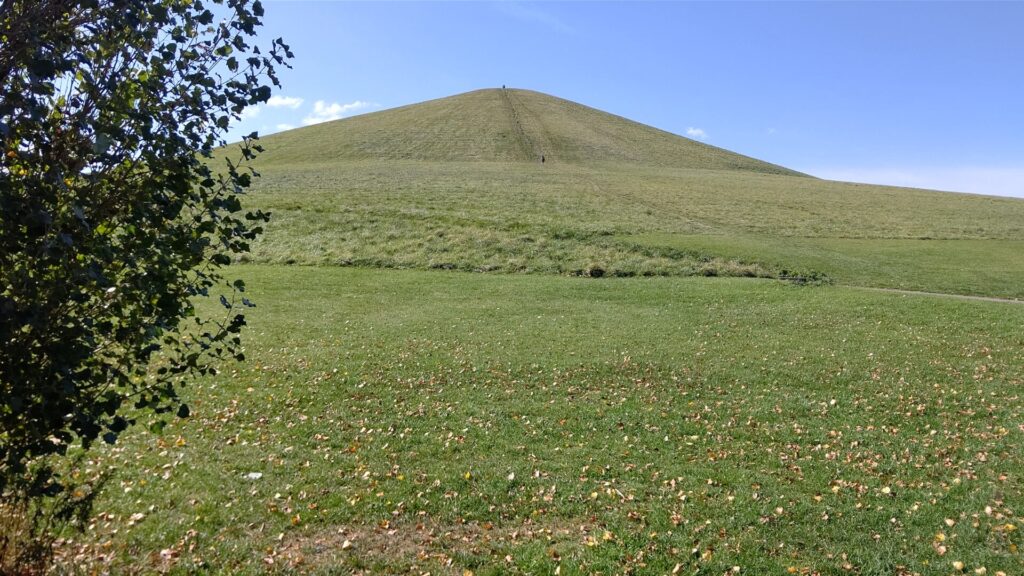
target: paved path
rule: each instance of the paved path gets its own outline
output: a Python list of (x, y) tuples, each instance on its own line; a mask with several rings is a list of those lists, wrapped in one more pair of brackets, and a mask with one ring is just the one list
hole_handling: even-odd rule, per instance
[(976, 296), (942, 293), (919, 291), (897, 289), (869, 287), (861, 287), (851, 286), (854, 288), (871, 291), (894, 293), (908, 295), (938, 297), (961, 300), (972, 301), (997, 302), (1012, 304), (1024, 304), (1024, 300), (1020, 300), (994, 297)]

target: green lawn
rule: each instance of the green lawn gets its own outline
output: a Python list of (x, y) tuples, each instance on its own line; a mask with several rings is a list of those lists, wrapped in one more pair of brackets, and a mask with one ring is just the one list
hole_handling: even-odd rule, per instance
[[(118, 446), (91, 453), (90, 469), (117, 468), (85, 536), (61, 549), (64, 566), (113, 572), (515, 574), (892, 574), (1023, 574), (1021, 523), (1024, 504), (1024, 305), (868, 291), (863, 286), (1024, 299), (1024, 201), (823, 181), (538, 93), (493, 89), (269, 136), (248, 206), (273, 212), (273, 219), (238, 270), (257, 304), (246, 333), (247, 360), (186, 388), (193, 416), (153, 436), (139, 425)], [(771, 279), (795, 273), (828, 277), (822, 285), (800, 286)]]
[(267, 167), (251, 202), (275, 215), (266, 236), (255, 244), (252, 259), (258, 262), (526, 273), (583, 274), (598, 267), (608, 275), (667, 275), (778, 276), (782, 270), (816, 271), (846, 284), (1016, 297), (1022, 296), (1024, 201), (852, 185), (786, 176), (640, 168), (616, 170), (566, 166), (473, 163), (365, 162), (334, 165)]
[(326, 267), (242, 266), (254, 300), (246, 361), (187, 389), (194, 416), (167, 427), (160, 438), (136, 428), (119, 447), (96, 452), (92, 466), (117, 465), (119, 470), (98, 505), (98, 518), (84, 538), (83, 558), (110, 554), (116, 572), (249, 572), (551, 574), (724, 574), (738, 566), (741, 574), (952, 574), (960, 561), (968, 572), (1020, 574), (1024, 496), (1024, 403), (1024, 306), (867, 292), (838, 286), (800, 287), (768, 280), (708, 278), (587, 279), (542, 275), (497, 275)]
[(647, 234), (623, 237), (623, 241), (654, 248), (666, 248), (699, 255), (704, 254), (750, 262), (757, 262), (770, 269), (786, 268), (795, 273), (814, 271), (825, 274), (836, 282), (847, 285), (1017, 298), (1024, 298), (1024, 241), (996, 239), (951, 239), (947, 240), (848, 238), (782, 238), (766, 236), (740, 236)]
[[(262, 141), (268, 150), (255, 163), (260, 174), (248, 204), (273, 212), (273, 220), (246, 260), (261, 263), (578, 275), (643, 276), (780, 276), (783, 270), (821, 273), (845, 284), (1020, 297), (1024, 264), (1024, 200), (824, 181), (543, 94), (516, 90), (484, 90), (272, 135)], [(548, 161), (535, 161), (542, 151)]]

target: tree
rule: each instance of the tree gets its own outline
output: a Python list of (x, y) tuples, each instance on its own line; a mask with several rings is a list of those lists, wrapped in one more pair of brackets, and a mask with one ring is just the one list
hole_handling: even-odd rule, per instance
[[(219, 360), (243, 358), (238, 334), (244, 323), (244, 283), (225, 281), (222, 268), (238, 253), (247, 252), (269, 214), (243, 211), (239, 199), (256, 174), (246, 165), (260, 150), (254, 133), (242, 141), (236, 162), (219, 152), (230, 124), (247, 107), (267, 101), (278, 80), (276, 73), (293, 55), (279, 38), (265, 52), (252, 45), (263, 11), (259, 0), (0, 0), (0, 343), (0, 496), (36, 498), (60, 494), (66, 485), (50, 462), (77, 445), (87, 448), (98, 439), (112, 443), (135, 419), (128, 414), (189, 415), (177, 393), (188, 380), (211, 371)], [(197, 314), (194, 301), (201, 297), (219, 298), (225, 314), (209, 317)]]

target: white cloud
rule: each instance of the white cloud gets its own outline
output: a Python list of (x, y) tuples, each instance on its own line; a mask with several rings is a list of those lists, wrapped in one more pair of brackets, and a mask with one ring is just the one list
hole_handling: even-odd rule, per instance
[(290, 130), (296, 127), (292, 125), (285, 123), (281, 123), (276, 125), (276, 131), (280, 131)]
[(1024, 168), (988, 167), (916, 167), (894, 168), (841, 168), (796, 169), (822, 178), (833, 180), (971, 193), (1003, 196), (1024, 197)]
[(701, 140), (707, 139), (708, 135), (703, 129), (699, 128), (692, 127), (688, 127), (686, 131), (686, 135), (691, 138)]
[(321, 100), (314, 102), (314, 108), (311, 114), (302, 120), (302, 125), (310, 125), (333, 120), (339, 119), (347, 115), (379, 107), (378, 104), (358, 100), (347, 104), (341, 104), (334, 102), (329, 104)]
[(304, 101), (304, 99), (297, 97), (287, 97), (274, 95), (276, 96), (271, 96), (266, 105), (271, 108), (276, 108), (280, 107), (294, 109), (298, 109)]
[(257, 117), (260, 113), (261, 109), (259, 105), (245, 107), (240, 114), (240, 119), (244, 120)]

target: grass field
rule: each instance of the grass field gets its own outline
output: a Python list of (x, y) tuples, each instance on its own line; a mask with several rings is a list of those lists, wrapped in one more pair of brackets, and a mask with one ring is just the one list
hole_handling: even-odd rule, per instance
[[(117, 467), (87, 534), (60, 549), (65, 567), (119, 573), (568, 574), (1020, 574), (1024, 499), (1024, 305), (886, 293), (868, 287), (1024, 299), (1024, 201), (823, 181), (536, 93), (492, 89), (267, 137), (250, 205), (274, 213), (266, 234), (238, 268), (258, 306), (249, 315), (247, 360), (186, 389), (193, 416), (152, 435), (139, 426), (118, 447), (94, 452), (91, 470)], [(824, 276), (829, 282), (800, 286), (771, 279), (791, 274)]]
[(167, 429), (161, 438), (139, 431), (123, 446), (102, 456), (123, 470), (99, 507), (102, 519), (88, 535), (124, 569), (241, 572), (286, 570), (503, 574), (670, 573), (721, 574), (739, 566), (742, 573), (951, 574), (954, 563), (1019, 574), (1024, 461), (1021, 451), (1024, 306), (939, 300), (827, 287), (797, 287), (771, 281), (685, 278), (603, 280), (429, 272), (258, 266), (242, 268), (259, 304), (250, 333), (249, 360), (190, 390), (194, 417)]
[[(777, 277), (783, 270), (825, 274), (842, 284), (921, 289), (991, 296), (1020, 297), (1024, 264), (1024, 202), (1019, 200), (824, 181), (666, 133), (569, 102), (526, 91), (492, 89), (279, 134), (266, 138), (267, 152), (256, 165), (262, 176), (251, 199), (253, 205), (273, 212), (275, 218), (249, 259), (255, 262), (580, 275), (594, 271), (613, 276), (680, 276), (703, 275)], [(546, 163), (536, 162), (537, 152), (544, 152)]]
[(260, 161), (262, 165), (284, 165), (308, 162), (312, 159), (334, 163), (360, 160), (391, 161), (415, 160), (436, 163), (476, 161), (538, 163), (541, 155), (554, 164), (593, 165), (636, 165), (798, 175), (795, 171), (691, 140), (566, 100), (533, 91), (487, 89), (347, 119), (342, 124), (328, 123), (281, 133), (267, 139), (270, 148)]
[(784, 269), (822, 272), (845, 284), (939, 290), (958, 293), (1018, 297), (1022, 296), (1024, 201), (873, 187), (785, 176), (644, 168), (617, 170), (571, 166), (483, 163), (360, 162), (336, 165), (315, 164), (265, 168), (253, 202), (275, 214), (266, 237), (257, 243), (252, 257), (256, 262), (571, 274), (599, 267), (610, 275), (690, 275), (699, 274), (774, 276)]
[(935, 240), (923, 239), (803, 238), (785, 238), (752, 236), (686, 235), (647, 234), (625, 237), (625, 241), (645, 246), (759, 262), (766, 269), (812, 270), (822, 273), (842, 284), (958, 294), (979, 294), (1010, 298), (1024, 298), (1024, 257), (1024, 240), (970, 239)]

